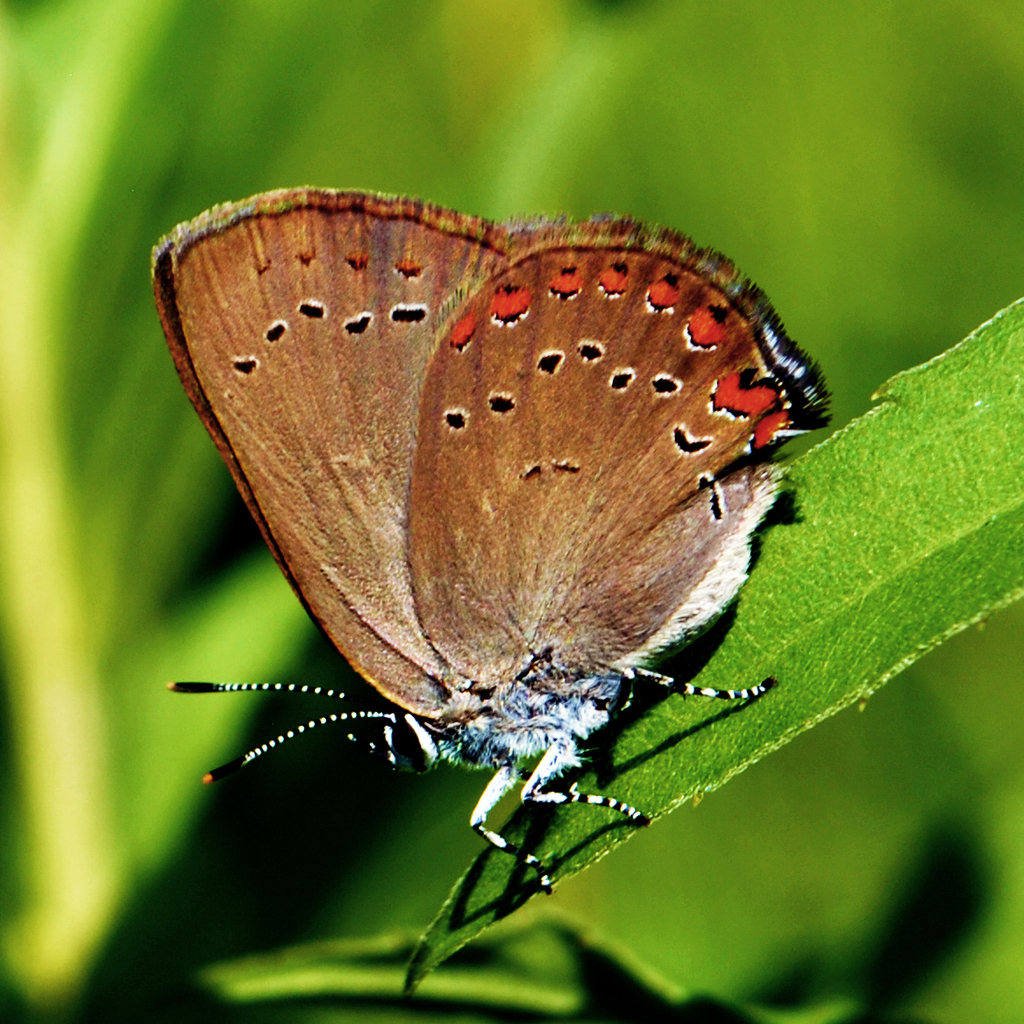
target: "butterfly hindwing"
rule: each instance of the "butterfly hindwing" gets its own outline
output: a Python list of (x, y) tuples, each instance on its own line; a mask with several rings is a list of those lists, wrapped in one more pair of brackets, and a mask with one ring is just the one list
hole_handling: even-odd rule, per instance
[(698, 629), (726, 605), (746, 577), (750, 535), (772, 502), (776, 484), (770, 467), (737, 466), (791, 426), (788, 390), (756, 335), (762, 324), (727, 293), (730, 267), (707, 274), (691, 251), (671, 253), (577, 241), (571, 248), (554, 244), (539, 247), (478, 288), (446, 324), (425, 378), (413, 475), (410, 529), (413, 582), (424, 627), (439, 652), (461, 673), (491, 684), (514, 677), (531, 658), (552, 651), (556, 663), (583, 674), (636, 664)]

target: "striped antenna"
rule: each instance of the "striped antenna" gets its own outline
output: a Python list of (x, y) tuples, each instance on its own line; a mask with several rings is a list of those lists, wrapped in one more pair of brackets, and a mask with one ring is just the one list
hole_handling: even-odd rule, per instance
[(317, 686), (290, 684), (274, 684), (187, 682), (167, 682), (167, 688), (173, 692), (186, 693), (239, 692), (249, 691), (258, 692), (286, 692), (324, 696), (342, 699), (347, 699), (344, 692)]
[[(394, 725), (397, 717), (392, 713), (372, 710), (358, 710), (327, 715), (312, 719), (252, 749), (243, 755), (206, 773), (202, 780), (204, 784), (210, 784), (234, 773), (260, 756), (294, 738), (322, 725), (366, 719), (384, 719)], [(210, 683), (190, 682), (169, 682), (166, 687), (173, 692), (194, 694), (199, 693), (232, 692), (286, 692), (346, 699), (346, 693), (323, 687), (293, 684)], [(358, 741), (356, 736), (350, 733), (348, 739)], [(371, 743), (369, 748), (374, 749), (375, 745)]]
[[(391, 713), (375, 711), (357, 711), (355, 712), (333, 714), (310, 720), (306, 723), (284, 733), (249, 751), (245, 754), (205, 774), (202, 781), (207, 784), (217, 781), (233, 773), (254, 760), (261, 755), (321, 725), (359, 719), (386, 719), (394, 724), (395, 716)], [(348, 736), (354, 740), (355, 736)]]

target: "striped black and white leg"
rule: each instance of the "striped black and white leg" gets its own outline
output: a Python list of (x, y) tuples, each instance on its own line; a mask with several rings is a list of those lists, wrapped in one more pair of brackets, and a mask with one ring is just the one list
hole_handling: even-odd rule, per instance
[(651, 818), (634, 807), (614, 798), (595, 794), (583, 794), (578, 791), (577, 784), (573, 783), (565, 795), (569, 803), (584, 803), (595, 806), (607, 807), (622, 814), (636, 825), (645, 827), (651, 824)]
[(633, 668), (626, 670), (623, 674), (626, 679), (642, 679), (658, 683), (682, 695), (700, 696), (728, 700), (750, 700), (761, 696), (777, 685), (777, 680), (773, 677), (768, 677), (761, 683), (753, 687), (738, 690), (697, 687), (687, 683), (678, 683), (670, 677), (644, 669)]
[[(650, 818), (632, 806), (611, 797), (580, 793), (574, 783), (567, 792), (547, 790), (543, 787), (568, 768), (577, 766), (580, 762), (574, 746), (557, 743), (547, 751), (523, 787), (521, 798), (523, 803), (582, 803), (611, 808), (638, 825), (650, 825)], [(517, 782), (520, 773), (513, 766), (507, 765), (501, 768), (488, 785), (475, 808), (471, 820), (472, 827), (493, 845), (537, 870), (541, 887), (549, 895), (553, 890), (551, 876), (540, 860), (531, 854), (526, 853), (485, 826), (486, 816), (497, 803)]]
[(613, 809), (638, 825), (649, 826), (651, 818), (634, 807), (611, 797), (580, 793), (574, 783), (567, 792), (548, 790), (543, 788), (567, 769), (579, 765), (580, 761), (574, 745), (559, 743), (549, 748), (525, 784), (522, 793), (523, 803), (584, 803)]
[(519, 780), (519, 774), (513, 765), (504, 765), (492, 779), (481, 796), (471, 816), (471, 825), (476, 832), (497, 848), (513, 856), (521, 862), (535, 869), (538, 874), (541, 888), (550, 895), (553, 891), (550, 875), (538, 858), (521, 850), (518, 846), (506, 840), (499, 834), (486, 827), (486, 817), (498, 802)]

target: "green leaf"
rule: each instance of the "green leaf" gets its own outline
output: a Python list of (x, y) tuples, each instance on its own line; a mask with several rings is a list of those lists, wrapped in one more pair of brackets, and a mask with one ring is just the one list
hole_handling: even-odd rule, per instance
[(412, 1020), (439, 1014), (455, 1020), (470, 1012), (475, 1020), (501, 1020), (529, 1018), (622, 1021), (676, 1020), (683, 1024), (711, 1019), (746, 1024), (826, 1024), (851, 1018), (856, 1008), (847, 1002), (786, 1011), (731, 1007), (710, 998), (690, 998), (618, 945), (558, 913), (543, 913), (518, 926), (497, 929), (468, 956), (457, 956), (422, 985), (411, 1002), (403, 997), (404, 964), (415, 943), (412, 933), (401, 932), (364, 939), (348, 939), (305, 944), (212, 965), (201, 973), (201, 986), (221, 1002), (233, 1004), (327, 1000), (334, 1020), (361, 1020), (369, 1007), (386, 1019)]
[[(792, 515), (773, 513), (752, 575), (731, 616), (689, 651), (705, 654), (711, 643), (722, 640), (694, 681), (699, 686), (737, 688), (775, 676), (780, 686), (753, 705), (725, 708), (702, 699), (670, 697), (621, 730), (578, 783), (582, 792), (606, 792), (658, 817), (720, 785), (764, 755), (877, 688), (942, 641), (1024, 593), (1024, 452), (1015, 435), (1024, 419), (1024, 299), (987, 322), (961, 344), (925, 364), (892, 378), (877, 394), (881, 404), (793, 464), (787, 476)], [(487, 926), (509, 914), (539, 892), (536, 874), (493, 848), (485, 849), (458, 883), (414, 954), (407, 979), (411, 990), (434, 967)], [(577, 872), (632, 836), (634, 828), (605, 810), (578, 806), (518, 811), (502, 834), (538, 857), (562, 880)], [(682, 661), (673, 675), (689, 679)]]
[[(225, 1002), (248, 1003), (319, 997), (342, 1001), (371, 1001), (402, 1006), (405, 965), (416, 941), (413, 932), (399, 932), (367, 939), (346, 939), (298, 945), (270, 953), (213, 965), (202, 972), (202, 986)], [(578, 1012), (585, 999), (566, 939), (559, 929), (531, 927), (510, 932), (483, 944), (475, 957), (461, 964), (457, 959), (433, 976), (418, 994), (418, 1001), (542, 1016), (565, 1016)]]

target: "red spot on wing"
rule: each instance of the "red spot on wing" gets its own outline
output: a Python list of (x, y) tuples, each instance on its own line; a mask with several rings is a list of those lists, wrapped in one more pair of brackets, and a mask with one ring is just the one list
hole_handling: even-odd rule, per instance
[(527, 313), (532, 299), (530, 291), (525, 287), (506, 284), (497, 290), (491, 303), (490, 312), (493, 319), (500, 324), (511, 325), (515, 323)]
[(563, 268), (559, 274), (554, 277), (550, 283), (549, 288), (552, 295), (563, 300), (573, 298), (581, 292), (582, 282), (576, 267)]
[(346, 255), (346, 260), (353, 270), (358, 271), (365, 270), (369, 262), (369, 254), (364, 252), (354, 252)]
[(599, 277), (599, 285), (607, 296), (619, 296), (625, 291), (628, 274), (628, 266), (623, 263), (616, 263), (602, 271)]
[(789, 414), (784, 410), (778, 410), (767, 415), (757, 423), (753, 437), (753, 447), (757, 449), (762, 448), (771, 443), (780, 430), (785, 429), (789, 424)]
[(404, 259), (395, 264), (395, 270), (400, 274), (406, 278), (418, 277), (422, 273), (423, 267), (419, 262), (411, 259)]
[(654, 310), (660, 312), (670, 310), (680, 299), (682, 290), (677, 274), (669, 273), (650, 287), (647, 294), (648, 303)]
[(724, 323), (724, 315), (727, 311), (722, 307), (700, 307), (691, 316), (688, 324), (690, 339), (693, 345), (700, 348), (714, 348), (724, 341), (727, 333)]
[(468, 344), (476, 329), (477, 323), (475, 314), (472, 310), (457, 322), (452, 331), (450, 342), (452, 347), (461, 352)]
[(767, 412), (777, 404), (779, 396), (775, 388), (767, 384), (761, 384), (745, 387), (741, 379), (741, 374), (736, 372), (718, 380), (713, 397), (713, 408), (717, 411), (727, 411), (736, 416), (757, 417)]

